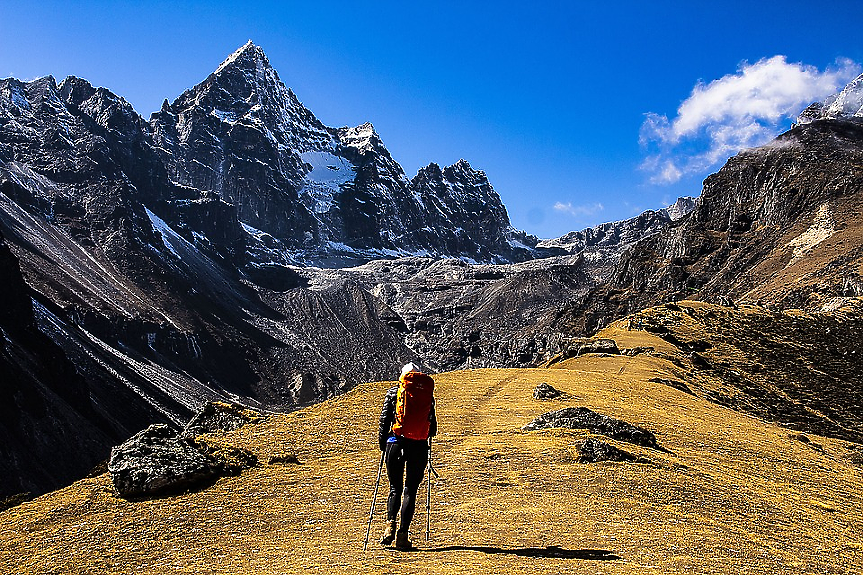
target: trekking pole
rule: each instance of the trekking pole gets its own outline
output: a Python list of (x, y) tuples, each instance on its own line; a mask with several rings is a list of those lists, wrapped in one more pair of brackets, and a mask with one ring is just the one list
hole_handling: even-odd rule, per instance
[(366, 551), (375, 507), (376, 503), (376, 499), (380, 482), (381, 474), (384, 462), (385, 452), (382, 451), (373, 497), (369, 517), (366, 536), (364, 542), (363, 551)]
[(429, 454), (428, 459), (427, 482), (427, 514), (426, 537), (426, 541), (429, 541), (430, 537), (430, 506), (431, 484), (431, 476), (433, 468), (432, 465), (432, 440), (429, 436)]

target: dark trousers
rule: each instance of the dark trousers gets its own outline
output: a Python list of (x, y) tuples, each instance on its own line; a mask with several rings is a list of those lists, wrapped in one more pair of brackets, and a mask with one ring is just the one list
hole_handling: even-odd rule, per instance
[(407, 533), (414, 514), (418, 488), (422, 481), (424, 472), (428, 461), (428, 442), (399, 438), (397, 442), (387, 443), (385, 457), (387, 473), (390, 485), (390, 491), (387, 503), (387, 521), (395, 521), (400, 507), (401, 519), (398, 531)]

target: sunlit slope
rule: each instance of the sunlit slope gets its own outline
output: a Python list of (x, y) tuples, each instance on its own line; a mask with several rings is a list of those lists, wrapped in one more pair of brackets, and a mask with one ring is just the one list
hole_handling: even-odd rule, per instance
[[(108, 476), (85, 480), (0, 515), (0, 571), (12, 573), (392, 573), (794, 573), (863, 573), (863, 488), (860, 468), (852, 462), (854, 444), (809, 434), (809, 445), (791, 437), (791, 432), (648, 379), (677, 377), (669, 360), (640, 356), (586, 356), (566, 361), (563, 369), (483, 370), (437, 375), (440, 434), (434, 445), (434, 460), (441, 477), (432, 487), (431, 542), (424, 542), (425, 489), (412, 531), (420, 552), (400, 553), (382, 549), (376, 542), (383, 524), (384, 479), (368, 552), (361, 551), (379, 457), (375, 434), (380, 405), (388, 383), (370, 383), (325, 403), (226, 434), (220, 440), (252, 449), (262, 464), (200, 492), (144, 502), (127, 502), (114, 496)], [(583, 406), (651, 430), (667, 453), (607, 440), (618, 447), (649, 459), (651, 463), (577, 463), (577, 444), (588, 433), (568, 430), (524, 432), (519, 429), (540, 413), (568, 406)], [(537, 401), (531, 391), (542, 381), (571, 394), (566, 400)], [(302, 464), (268, 465), (269, 457), (295, 452)]]

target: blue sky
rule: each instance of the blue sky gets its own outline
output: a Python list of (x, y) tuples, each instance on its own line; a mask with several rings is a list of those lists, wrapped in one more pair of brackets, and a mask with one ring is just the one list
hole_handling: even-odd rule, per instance
[(302, 2), (0, 2), (0, 77), (80, 76), (124, 96), (144, 117), (204, 78), (248, 38), (263, 47), (282, 79), (326, 125), (341, 126), (371, 121), (397, 161), (412, 175), (430, 161), (446, 166), (462, 158), (485, 171), (506, 205), (515, 226), (545, 238), (660, 207), (680, 195), (699, 195), (702, 181), (739, 148), (762, 143), (789, 127), (793, 115), (813, 99), (821, 99), (862, 71), (863, 45), (859, 41), (863, 2), (695, 2)]

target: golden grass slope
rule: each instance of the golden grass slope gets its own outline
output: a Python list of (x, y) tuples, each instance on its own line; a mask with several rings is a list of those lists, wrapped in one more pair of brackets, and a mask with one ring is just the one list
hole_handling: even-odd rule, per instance
[[(863, 573), (863, 485), (860, 468), (849, 457), (856, 444), (810, 435), (821, 451), (792, 437), (792, 432), (648, 379), (678, 377), (680, 368), (661, 357), (644, 354), (633, 357), (588, 355), (566, 361), (553, 369), (460, 371), (436, 375), (440, 434), (434, 442), (434, 461), (442, 479), (433, 482), (430, 542), (423, 541), (425, 489), (411, 533), (420, 551), (401, 553), (383, 549), (376, 543), (383, 525), (384, 478), (368, 552), (361, 549), (379, 458), (375, 429), (387, 382), (369, 383), (328, 402), (208, 439), (247, 448), (258, 455), (261, 465), (197, 493), (133, 503), (115, 497), (108, 475), (85, 480), (0, 514), (0, 572), (21, 574), (134, 573), (256, 574), (313, 573), (762, 573)], [(649, 429), (670, 454), (607, 440), (652, 462), (648, 464), (577, 463), (577, 443), (589, 434), (570, 430), (520, 431), (538, 414), (568, 406), (583, 406)], [(532, 389), (542, 381), (571, 394), (567, 400), (534, 401)], [(626, 346), (649, 345), (659, 350), (669, 344), (646, 332), (626, 332)], [(269, 458), (294, 452), (302, 463), (268, 465)], [(620, 324), (611, 327), (624, 337)]]

